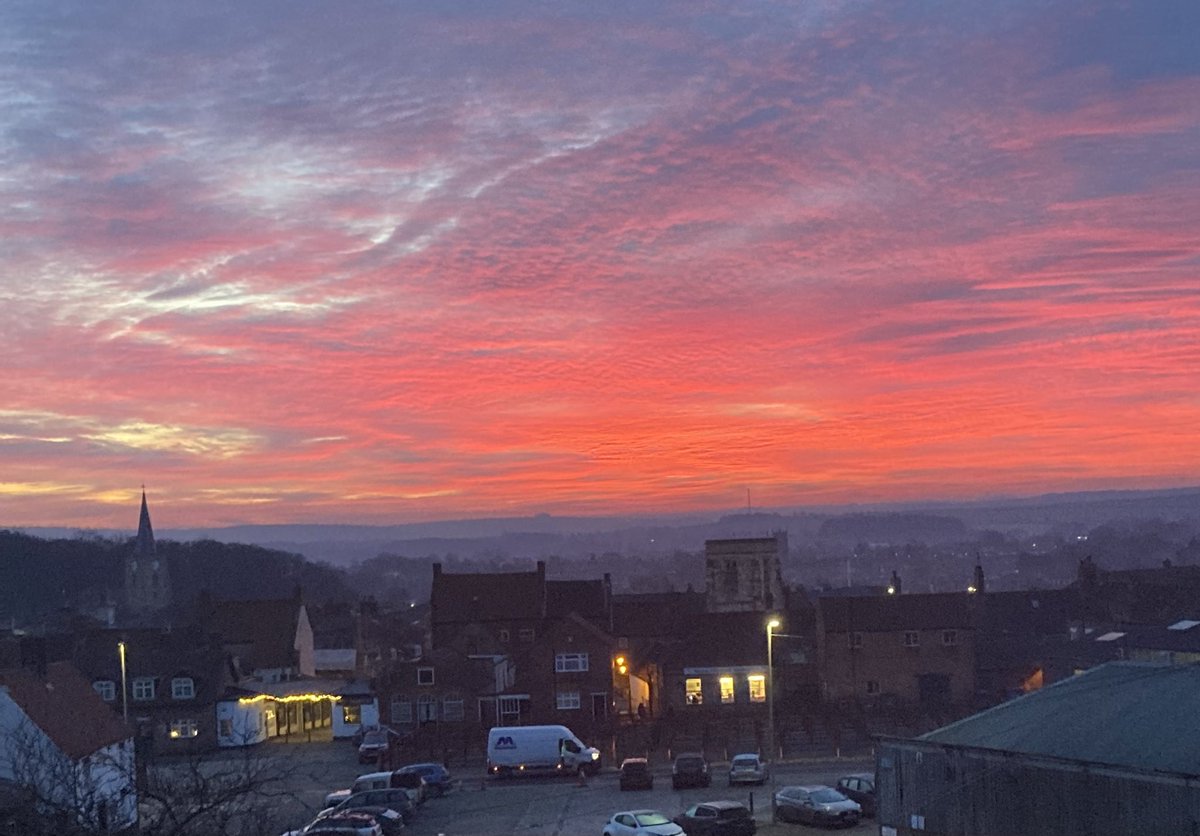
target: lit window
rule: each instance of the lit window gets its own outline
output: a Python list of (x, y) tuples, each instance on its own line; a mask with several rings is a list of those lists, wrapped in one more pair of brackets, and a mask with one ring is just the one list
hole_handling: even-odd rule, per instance
[(413, 720), (412, 705), (411, 701), (406, 700), (394, 699), (391, 703), (391, 717), (393, 723), (406, 724), (411, 724)]
[(437, 717), (437, 702), (433, 696), (420, 696), (417, 701), (417, 715), (418, 723), (424, 723), (436, 721)]
[(905, 631), (904, 633), (903, 642), (905, 647), (919, 647), (919, 633), (916, 631)]
[(434, 674), (434, 668), (430, 667), (422, 667), (417, 669), (417, 684), (430, 686), (434, 684), (435, 679)]
[(578, 710), (581, 706), (580, 692), (576, 691), (558, 691), (556, 697), (556, 707), (560, 710)]
[(132, 683), (132, 698), (136, 701), (149, 701), (155, 699), (155, 682), (153, 678), (149, 677), (140, 677), (134, 679)]
[(195, 695), (194, 679), (187, 677), (172, 678), (172, 698), (178, 700), (193, 699)]
[(854, 632), (849, 635), (849, 645), (851, 649), (860, 649), (863, 645), (863, 634), (860, 632)]
[(459, 722), (463, 721), (465, 715), (464, 708), (464, 703), (462, 699), (444, 699), (443, 702), (442, 712), (443, 720), (449, 722)]
[(732, 676), (720, 676), (719, 681), (720, 702), (723, 704), (733, 703), (735, 699), (734, 690), (734, 680)]
[(555, 657), (555, 670), (558, 673), (575, 672), (585, 672), (589, 670), (589, 657), (587, 653), (558, 653)]
[(749, 692), (749, 697), (751, 702), (762, 702), (766, 700), (766, 685), (765, 676), (761, 675), (751, 675), (747, 677)]
[(108, 680), (100, 680), (93, 683), (93, 688), (103, 701), (110, 702), (115, 701), (116, 697), (116, 693), (115, 682)]
[(872, 680), (868, 680), (866, 683), (866, 693), (869, 695), (878, 695), (880, 692), (880, 686), (878, 681)]
[(953, 646), (958, 644), (957, 630), (946, 630), (942, 632), (942, 644), (948, 646)]
[(170, 721), (169, 730), (169, 737), (172, 739), (179, 739), (194, 738), (198, 736), (198, 725), (196, 719), (179, 719)]
[(532, 628), (523, 628), (518, 631), (519, 640), (523, 642), (533, 642), (535, 638), (535, 630)]
[(350, 725), (356, 725), (361, 723), (361, 706), (354, 704), (345, 704), (341, 706), (343, 722)]
[(698, 678), (687, 678), (685, 681), (685, 704), (690, 705), (701, 705), (703, 702), (702, 679)]

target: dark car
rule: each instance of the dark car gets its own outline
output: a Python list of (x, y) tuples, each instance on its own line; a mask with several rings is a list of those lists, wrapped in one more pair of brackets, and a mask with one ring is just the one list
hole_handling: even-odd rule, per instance
[(299, 832), (305, 836), (321, 836), (325, 834), (341, 836), (382, 836), (383, 832), (375, 817), (365, 813), (347, 812), (318, 819)]
[(415, 807), (407, 790), (402, 788), (368, 790), (353, 794), (336, 805), (322, 812), (322, 817), (352, 811), (362, 807), (382, 807), (396, 811), (405, 823), (410, 822), (415, 815)]
[(421, 775), (425, 780), (428, 792), (435, 796), (442, 796), (452, 788), (452, 779), (449, 770), (441, 764), (432, 762), (406, 765), (398, 771), (402, 773), (415, 773)]
[(686, 787), (709, 787), (711, 783), (711, 777), (708, 764), (702, 754), (694, 753), (681, 753), (675, 758), (672, 769), (672, 787), (677, 790)]
[(874, 817), (876, 813), (875, 776), (871, 773), (857, 773), (841, 777), (838, 781), (836, 789), (844, 795), (858, 803), (862, 809), (862, 815), (866, 817)]
[(643, 789), (653, 789), (653, 777), (646, 758), (627, 758), (622, 762), (620, 767), (619, 786), (620, 790)]
[(693, 805), (673, 820), (690, 836), (753, 836), (756, 832), (756, 823), (749, 809), (742, 803), (730, 801), (712, 801)]
[(388, 751), (390, 744), (390, 739), (387, 731), (380, 729), (372, 729), (365, 732), (358, 747), (358, 763), (375, 763), (380, 755)]
[(829, 786), (790, 786), (779, 789), (774, 798), (775, 820), (783, 822), (797, 822), (816, 825), (852, 827), (860, 821), (861, 811), (860, 805)]

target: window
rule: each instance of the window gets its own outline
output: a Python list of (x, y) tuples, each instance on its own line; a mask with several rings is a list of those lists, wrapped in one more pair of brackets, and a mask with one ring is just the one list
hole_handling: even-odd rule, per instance
[(417, 669), (417, 685), (430, 686), (434, 685), (435, 679), (434, 673), (436, 669), (429, 667), (421, 667)]
[(518, 631), (519, 640), (523, 642), (533, 642), (535, 638), (535, 630), (532, 628), (523, 628)]
[(958, 644), (957, 630), (944, 630), (942, 633), (942, 643), (946, 646), (954, 646)]
[(687, 678), (685, 681), (685, 703), (688, 705), (700, 705), (703, 703), (702, 680), (699, 678)]
[(173, 679), (171, 684), (172, 692), (172, 698), (178, 700), (195, 699), (195, 693), (194, 680), (189, 677), (179, 677)]
[(233, 720), (225, 718), (219, 720), (219, 728), (218, 733), (221, 738), (226, 739), (232, 738), (233, 734)]
[(589, 657), (587, 653), (558, 653), (555, 657), (555, 670), (558, 673), (575, 672), (584, 672), (589, 670)]
[(505, 643), (509, 643), (511, 636), (509, 629), (499, 629), (499, 638), (500, 642)]
[(172, 739), (179, 739), (194, 738), (198, 736), (198, 725), (196, 719), (178, 719), (170, 721), (169, 728), (169, 737)]
[(134, 679), (132, 683), (132, 698), (137, 701), (149, 701), (155, 699), (155, 682), (153, 678), (149, 677), (140, 677)]
[(411, 701), (399, 699), (393, 699), (391, 703), (391, 717), (393, 723), (410, 724), (413, 722), (412, 704)]
[(345, 724), (356, 725), (361, 723), (361, 705), (344, 704), (341, 707), (343, 721)]
[(747, 677), (749, 695), (750, 702), (764, 702), (766, 699), (766, 683), (764, 675), (751, 675)]
[(872, 680), (868, 680), (866, 683), (866, 693), (869, 695), (878, 695), (880, 692), (880, 686), (878, 681)]
[(465, 716), (464, 707), (464, 701), (461, 699), (448, 699), (443, 699), (443, 705), (442, 709), (443, 715), (443, 720), (447, 722), (462, 722)]
[(93, 688), (103, 701), (110, 702), (115, 701), (116, 697), (116, 693), (115, 682), (108, 680), (98, 680), (93, 683)]
[(905, 647), (919, 647), (919, 633), (916, 631), (904, 631), (903, 642)]
[(735, 699), (734, 690), (734, 681), (732, 676), (721, 676), (719, 679), (720, 701), (723, 704), (733, 703)]
[(418, 723), (424, 723), (436, 721), (437, 717), (437, 703), (434, 697), (425, 695), (418, 698), (417, 703), (417, 719)]
[(849, 645), (851, 649), (860, 649), (863, 645), (863, 634), (860, 632), (854, 632), (849, 634)]
[(581, 706), (580, 692), (576, 691), (559, 691), (556, 695), (556, 708), (560, 710), (578, 710)]

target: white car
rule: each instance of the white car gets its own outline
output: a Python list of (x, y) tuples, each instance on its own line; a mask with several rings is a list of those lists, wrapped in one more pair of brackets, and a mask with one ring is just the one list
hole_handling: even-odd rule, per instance
[(603, 829), (603, 836), (686, 836), (684, 830), (663, 813), (655, 810), (633, 810), (615, 813)]
[(757, 754), (740, 754), (734, 756), (731, 761), (728, 776), (728, 782), (730, 786), (740, 783), (751, 783), (760, 785), (764, 784), (767, 778), (767, 767)]

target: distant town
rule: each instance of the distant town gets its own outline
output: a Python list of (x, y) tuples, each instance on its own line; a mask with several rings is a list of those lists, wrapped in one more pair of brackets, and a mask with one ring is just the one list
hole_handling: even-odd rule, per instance
[[(143, 494), (135, 537), (93, 536), (47, 539), (10, 531), (0, 534), (1, 702), (31, 718), (71, 758), (109, 750), (149, 763), (276, 742), (358, 739), (369, 729), (389, 728), (401, 742), (380, 755), (483, 767), (489, 727), (564, 724), (615, 764), (633, 753), (669, 762), (673, 752), (696, 751), (722, 760), (737, 752), (757, 752), (770, 761), (879, 755), (880, 815), (898, 815), (918, 798), (928, 820), (944, 804), (897, 766), (925, 753), (969, 772), (1011, 744), (1035, 772), (1047, 756), (1068, 772), (1096, 763), (1159, 787), (1144, 771), (1184, 774), (1186, 765), (1143, 749), (1134, 764), (1096, 750), (1096, 736), (1128, 733), (1093, 728), (1075, 741), (1029, 729), (1085, 722), (1076, 712), (1095, 709), (1082, 682), (1103, 681), (1106, 693), (1137, 688), (1139, 705), (1152, 706), (1179, 687), (1175, 666), (1193, 680), (1200, 654), (1200, 491), (1121, 499), (1127, 512), (1156, 507), (1158, 516), (1113, 516), (1112, 497), (1078, 498), (1051, 516), (1053, 502), (1004, 508), (793, 515), (747, 512), (707, 522), (619, 529), (605, 533), (492, 534), (474, 548), (423, 555), (381, 553), (352, 565), (337, 566), (260, 545), (156, 539), (148, 495)], [(133, 825), (136, 769), (92, 801), (94, 823)], [(1011, 704), (1026, 725), (1017, 732), (988, 717)], [(1065, 702), (1042, 714), (1028, 698), (1043, 692)], [(538, 544), (571, 545), (570, 556), (540, 552)], [(1029, 751), (1029, 739), (1053, 740), (1053, 751)], [(1129, 663), (1153, 666), (1137, 676), (1121, 672)], [(47, 704), (37, 696), (49, 688), (61, 699)], [(611, 545), (638, 537), (627, 553)], [(1039, 532), (1032, 520), (1054, 518)]]

